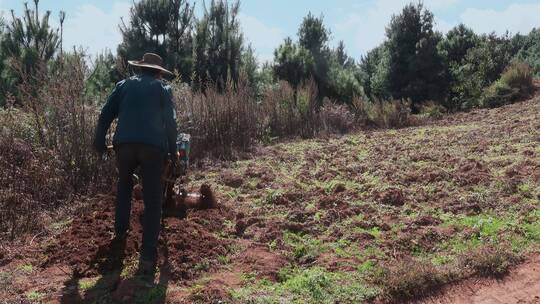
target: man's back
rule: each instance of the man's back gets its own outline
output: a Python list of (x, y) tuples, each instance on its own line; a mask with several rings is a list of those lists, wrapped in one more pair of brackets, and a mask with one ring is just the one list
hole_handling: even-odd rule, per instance
[(170, 87), (165, 85), (158, 79), (149, 75), (133, 76), (117, 84), (102, 111), (98, 125), (96, 139), (103, 139), (110, 124), (117, 117), (118, 122), (113, 141), (115, 145), (130, 143), (147, 144), (161, 148), (165, 152), (174, 153), (176, 137), (176, 129), (175, 114)]

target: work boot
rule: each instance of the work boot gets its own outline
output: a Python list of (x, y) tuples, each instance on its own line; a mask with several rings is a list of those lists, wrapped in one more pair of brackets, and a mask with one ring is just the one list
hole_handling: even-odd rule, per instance
[(139, 262), (139, 266), (135, 276), (145, 283), (149, 284), (153, 284), (154, 282), (156, 271), (156, 262), (152, 261), (146, 261), (141, 259)]

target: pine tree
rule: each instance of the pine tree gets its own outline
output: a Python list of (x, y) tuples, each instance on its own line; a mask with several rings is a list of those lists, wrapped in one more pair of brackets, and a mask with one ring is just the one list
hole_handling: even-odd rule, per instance
[(230, 83), (236, 83), (239, 79), (243, 53), (244, 53), (244, 41), (239, 22), (238, 16), (240, 5), (239, 0), (231, 4), (226, 0), (213, 0), (209, 8), (205, 8), (204, 16), (197, 23), (194, 38), (194, 88), (204, 90), (208, 84), (217, 86), (218, 90), (222, 90)]
[(181, 77), (185, 81), (189, 81), (192, 73), (192, 38), (194, 14), (194, 4), (190, 4), (187, 0), (143, 0), (134, 4), (130, 11), (130, 21), (126, 24), (123, 20), (120, 29), (123, 39), (118, 48), (118, 54), (123, 61), (135, 59), (140, 59), (147, 52), (153, 52), (158, 54), (164, 59), (164, 63), (167, 68), (178, 71)]
[(25, 7), (23, 17), (17, 17), (12, 9), (11, 13), (12, 21), (6, 25), (5, 30), (0, 46), (4, 61), (8, 61), (9, 63), (4, 62), (6, 68), (2, 70), (1, 82), (2, 91), (18, 96), (17, 86), (21, 81), (21, 73), (31, 78), (37, 69), (41, 69), (42, 72), (46, 71), (47, 67), (46, 63), (53, 59), (59, 47), (60, 40), (57, 29), (52, 29), (49, 22), (51, 12), (47, 11), (40, 19), (39, 8), (39, 0), (34, 0), (34, 9), (29, 8), (25, 2), (24, 7)]
[(440, 100), (445, 94), (447, 84), (444, 63), (437, 50), (437, 46), (441, 38), (441, 34), (433, 31), (433, 14), (428, 10), (424, 8), (422, 3), (406, 5), (401, 14), (393, 17), (386, 31), (389, 57), (388, 83), (391, 95), (396, 99), (408, 98), (412, 100), (413, 110), (418, 110), (418, 104), (423, 101), (430, 100)]

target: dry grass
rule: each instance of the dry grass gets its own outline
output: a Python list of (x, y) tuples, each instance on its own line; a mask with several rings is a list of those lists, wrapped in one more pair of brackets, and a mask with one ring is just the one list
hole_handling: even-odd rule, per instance
[(424, 261), (412, 258), (408, 258), (403, 260), (397, 260), (389, 264), (373, 278), (373, 282), (382, 289), (382, 298), (387, 301), (395, 303), (421, 298), (431, 295), (437, 290), (441, 288), (449, 279), (448, 274), (437, 268), (428, 260)]
[(360, 99), (355, 99), (353, 102), (353, 107), (358, 118), (364, 122), (364, 124), (374, 126), (381, 128), (401, 128), (411, 126), (418, 124), (411, 114), (410, 102), (397, 100), (385, 101), (378, 100), (380, 101), (371, 102)]
[(296, 100), (294, 91), (287, 83), (282, 82), (266, 91), (261, 100), (257, 100), (247, 83), (242, 81), (234, 88), (231, 84), (221, 94), (214, 88), (209, 88), (203, 93), (193, 91), (185, 85), (178, 83), (174, 84), (175, 95), (177, 99), (176, 105), (181, 130), (191, 134), (193, 139), (193, 157), (200, 158), (209, 156), (222, 159), (236, 158), (238, 152), (248, 151), (257, 144), (263, 142), (269, 142), (276, 138), (300, 137), (305, 138), (311, 138), (323, 133), (346, 133), (357, 128), (359, 121), (353, 112), (345, 105), (339, 105), (326, 100), (323, 105), (319, 107), (318, 93), (315, 83), (311, 81), (298, 90)]
[(517, 264), (522, 258), (511, 250), (508, 246), (501, 245), (496, 247), (492, 245), (485, 245), (473, 250), (467, 252), (467, 253), (460, 256), (460, 260), (461, 268), (470, 270), (472, 274), (484, 277), (492, 277), (499, 278), (508, 274), (511, 267)]

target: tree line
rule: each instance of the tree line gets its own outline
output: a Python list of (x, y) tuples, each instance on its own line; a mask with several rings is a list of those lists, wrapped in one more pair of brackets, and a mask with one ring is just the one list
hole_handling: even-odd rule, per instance
[[(346, 51), (343, 41), (334, 48), (330, 46), (332, 32), (325, 26), (323, 16), (315, 16), (310, 13), (303, 18), (295, 38), (288, 37), (275, 49), (273, 61), (261, 64), (257, 61), (254, 50), (243, 35), (238, 17), (240, 6), (239, 1), (213, 0), (205, 6), (200, 17), (195, 15), (195, 3), (189, 0), (142, 0), (133, 4), (128, 18), (119, 24), (122, 40), (115, 53), (105, 51), (96, 57), (87, 80), (88, 91), (105, 92), (116, 82), (130, 73), (126, 63), (128, 59), (140, 58), (147, 51), (155, 52), (163, 57), (167, 67), (175, 71), (182, 82), (189, 84), (193, 90), (204, 91), (209, 85), (220, 91), (241, 81), (248, 81), (255, 95), (263, 93), (265, 89), (279, 81), (287, 81), (295, 91), (295, 103), (298, 88), (310, 81), (316, 82), (320, 102), (327, 98), (338, 103), (351, 104), (356, 97), (374, 102), (395, 99), (410, 99), (412, 111), (418, 111), (426, 101), (435, 102), (450, 110), (466, 109), (477, 106), (487, 88), (499, 79), (502, 72), (514, 61), (525, 62), (536, 74), (540, 76), (540, 29), (534, 29), (528, 34), (478, 34), (461, 23), (444, 35), (434, 29), (434, 15), (420, 3), (412, 3), (405, 6), (400, 14), (394, 15), (386, 29), (386, 39), (356, 62)], [(39, 0), (34, 0), (33, 8), (26, 5), (22, 16), (16, 16), (12, 10), (10, 18), (0, 20), (0, 105), (10, 98), (17, 100), (22, 71), (31, 75), (36, 66), (56, 74), (66, 57), (80, 55), (80, 50), (64, 51), (62, 45), (63, 22), (66, 17), (64, 12), (59, 12), (60, 29), (52, 28), (50, 24), (51, 12), (39, 13)]]

